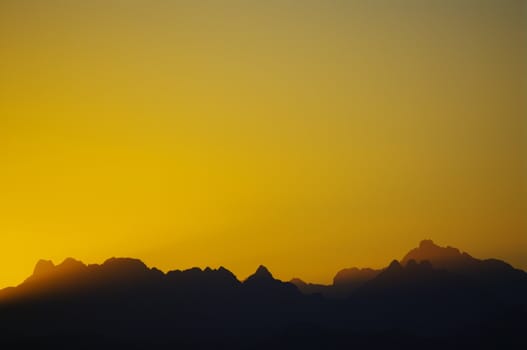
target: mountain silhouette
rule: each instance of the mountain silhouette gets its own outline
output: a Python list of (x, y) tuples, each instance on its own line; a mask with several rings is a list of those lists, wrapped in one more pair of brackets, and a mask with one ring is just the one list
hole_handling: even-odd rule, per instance
[(347, 298), (358, 288), (368, 281), (377, 276), (381, 271), (369, 268), (358, 268), (354, 267), (340, 270), (334, 277), (332, 285), (327, 285), (307, 283), (300, 279), (296, 278), (289, 281), (298, 287), (297, 288), (306, 294), (319, 294), (331, 298)]
[(521, 270), (513, 268), (512, 266), (498, 259), (477, 259), (468, 254), (450, 246), (446, 247), (437, 246), (432, 240), (424, 240), (420, 242), (419, 247), (411, 250), (402, 260), (402, 264), (405, 265), (410, 261), (414, 260), (418, 262), (429, 261), (435, 268), (445, 270), (464, 277), (468, 280), (478, 284), (480, 288), (497, 297), (504, 299), (514, 300), (519, 302), (527, 300), (527, 273)]
[(401, 262), (405, 266), (409, 261), (414, 260), (418, 262), (425, 261), (429, 261), (434, 267), (466, 275), (471, 275), (475, 277), (479, 276), (483, 278), (487, 278), (495, 275), (504, 273), (508, 275), (524, 276), (525, 272), (514, 268), (505, 262), (495, 259), (488, 259), (482, 260), (474, 258), (466, 252), (461, 252), (459, 249), (448, 246), (444, 247), (437, 246), (432, 240), (422, 240), (417, 248), (413, 249), (405, 255)]
[(346, 287), (352, 290), (358, 287), (363, 284), (367, 281), (372, 279), (377, 276), (381, 271), (369, 268), (358, 269), (360, 268), (348, 268), (340, 271), (336, 274), (333, 281), (333, 285), (338, 286)]
[(148, 267), (140, 260), (128, 258), (112, 258), (99, 265), (88, 265), (70, 258), (57, 265), (50, 261), (41, 260), (36, 264), (33, 274), (18, 286), (0, 290), (0, 344), (7, 348), (97, 348), (101, 349), (130, 348), (216, 348), (235, 349), (258, 348), (318, 349), (323, 348), (380, 348), (392, 347), (409, 349), (476, 348), (521, 348), (527, 346), (524, 335), (527, 330), (527, 274), (501, 261), (493, 259), (479, 260), (453, 247), (441, 247), (426, 239), (405, 255), (401, 261), (394, 260), (383, 269), (351, 268), (339, 270), (331, 285), (310, 284), (297, 279), (287, 282), (277, 280), (263, 264), (243, 282), (225, 267), (164, 271)]
[[(492, 294), (499, 298), (513, 300), (520, 302), (527, 300), (527, 290), (526, 279), (527, 274), (523, 271), (515, 268), (505, 262), (495, 259), (477, 259), (465, 252), (450, 246), (444, 247), (438, 246), (431, 240), (422, 240), (418, 247), (411, 250), (404, 256), (400, 262), (394, 261), (387, 269), (391, 271), (401, 269), (410, 264), (413, 269), (418, 268), (424, 263), (436, 270), (442, 270), (447, 271), (454, 276), (463, 277), (463, 283), (475, 284), (487, 294)], [(386, 269), (377, 270), (368, 268), (358, 268), (354, 267), (341, 270), (336, 274), (331, 285), (326, 285), (306, 283), (300, 279), (294, 279), (290, 281), (300, 290), (306, 294), (319, 294), (329, 298), (348, 298), (368, 282), (375, 279)], [(385, 278), (385, 272), (379, 279)], [(427, 276), (420, 276), (421, 280)]]
[(418, 247), (409, 251), (401, 261), (405, 265), (410, 260), (414, 260), (418, 262), (425, 260), (429, 261), (439, 268), (454, 268), (459, 267), (465, 264), (469, 264), (476, 260), (466, 253), (462, 253), (459, 249), (448, 246), (444, 247), (437, 246), (432, 240), (422, 240)]
[(245, 283), (267, 283), (271, 281), (276, 281), (271, 273), (265, 266), (261, 265), (260, 265), (255, 272), (255, 273), (248, 277), (245, 281)]
[(280, 297), (297, 296), (301, 293), (294, 284), (287, 282), (283, 282), (273, 277), (273, 276), (265, 266), (260, 265), (256, 271), (243, 282), (243, 286), (248, 292), (259, 295), (264, 298), (269, 296)]

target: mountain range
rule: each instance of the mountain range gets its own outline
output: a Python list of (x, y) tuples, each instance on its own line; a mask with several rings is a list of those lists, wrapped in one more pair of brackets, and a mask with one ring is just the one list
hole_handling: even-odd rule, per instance
[(112, 258), (99, 265), (88, 265), (70, 258), (57, 265), (50, 261), (41, 260), (36, 264), (33, 274), (18, 286), (0, 290), (0, 346), (16, 348), (24, 347), (53, 348), (224, 348), (228, 349), (249, 348), (383, 348), (387, 346), (405, 348), (520, 348), (527, 345), (524, 335), (527, 330), (527, 273), (497, 259), (477, 259), (453, 247), (441, 247), (425, 239), (400, 260), (394, 260), (384, 269), (347, 268), (337, 272), (331, 285), (310, 284), (295, 278), (287, 283), (276, 279), (266, 267), (260, 265), (255, 273), (242, 281), (226, 268), (176, 270), (165, 273), (155, 268), (149, 268), (141, 260), (126, 258)]

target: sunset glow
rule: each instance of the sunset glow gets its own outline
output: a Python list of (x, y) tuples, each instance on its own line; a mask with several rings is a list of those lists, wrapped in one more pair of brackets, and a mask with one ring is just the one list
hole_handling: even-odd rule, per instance
[(30, 274), (38, 259), (52, 259), (56, 264), (70, 256), (88, 263), (99, 263), (113, 256), (132, 256), (163, 270), (223, 265), (243, 279), (264, 263), (279, 279), (297, 277), (314, 282), (329, 282), (341, 267), (386, 267), (386, 257), (401, 256), (423, 239), (469, 248), (475, 257), (497, 257), (523, 269), (527, 269), (527, 2), (507, 0), (424, 1), (174, 1), (154, 0), (38, 1), (4, 0), (0, 2), (0, 266), (0, 287), (17, 284)]

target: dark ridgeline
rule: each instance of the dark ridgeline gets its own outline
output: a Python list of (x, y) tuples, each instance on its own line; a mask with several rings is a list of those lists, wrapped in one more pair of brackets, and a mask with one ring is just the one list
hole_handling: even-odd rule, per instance
[(331, 286), (309, 284), (297, 279), (290, 282), (279, 281), (263, 266), (243, 282), (225, 268), (177, 270), (164, 273), (135, 259), (111, 258), (101, 265), (87, 265), (69, 258), (56, 267), (51, 261), (38, 261), (33, 275), (19, 286), (0, 291), (0, 348), (79, 349), (154, 349), (158, 348), (293, 349), (363, 348), (440, 349), (448, 348), (487, 349), (527, 348), (527, 274), (499, 260), (480, 260), (451, 247), (438, 247), (431, 241), (424, 241), (399, 262), (395, 260), (383, 270), (351, 268), (340, 271)]
[(377, 276), (382, 271), (368, 268), (360, 269), (355, 267), (353, 268), (347, 268), (342, 270), (337, 273), (333, 280), (333, 285), (326, 285), (307, 283), (297, 278), (290, 281), (297, 286), (299, 290), (306, 294), (321, 294), (329, 298), (347, 298), (352, 292), (360, 287), (370, 280)]

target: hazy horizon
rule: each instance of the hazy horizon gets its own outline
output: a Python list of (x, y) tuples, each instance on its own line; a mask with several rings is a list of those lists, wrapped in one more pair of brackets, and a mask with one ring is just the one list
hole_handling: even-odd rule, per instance
[[(84, 261), (71, 256), (55, 261), (51, 259), (42, 258), (35, 262), (34, 268), (42, 261), (51, 261), (56, 267), (69, 259), (77, 260), (86, 265), (101, 265), (105, 262), (113, 258), (136, 259), (140, 260), (149, 268), (155, 268), (160, 270), (165, 274), (171, 271), (180, 270), (182, 271), (197, 268), (203, 270), (207, 268), (217, 269), (221, 267), (225, 268), (234, 274), (238, 280), (243, 281), (248, 277), (255, 273), (261, 265), (268, 268), (274, 277), (282, 281), (290, 281), (293, 279), (299, 279), (307, 283), (311, 283), (327, 285), (331, 285), (336, 274), (340, 271), (350, 268), (357, 268), (361, 269), (368, 268), (379, 270), (386, 268), (395, 260), (401, 262), (404, 256), (412, 249), (419, 247), (420, 243), (408, 248), (406, 252), (396, 257), (385, 257), (385, 263), (377, 266), (359, 266), (352, 263), (346, 266), (342, 266), (334, 271), (332, 275), (328, 276), (324, 279), (315, 281), (309, 280), (303, 277), (301, 273), (290, 275), (292, 276), (280, 276), (274, 273), (272, 268), (264, 262), (257, 265), (246, 275), (241, 275), (227, 266), (221, 264), (216, 266), (206, 265), (174, 266), (163, 268), (150, 264), (142, 259), (131, 256), (110, 256), (100, 261)], [(458, 247), (452, 247), (457, 249), (462, 253), (466, 253), (475, 258), (480, 260), (491, 259), (495, 259), (495, 257), (482, 257), (474, 256), (467, 251)], [(0, 286), (0, 288), (17, 286), (33, 274), (33, 269), (18, 283), (7, 286)], [(453, 246), (440, 244), (439, 246), (444, 248)], [(427, 239), (427, 241), (431, 241), (437, 245), (437, 242)], [(520, 268), (517, 266), (511, 266), (514, 268)]]

